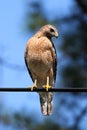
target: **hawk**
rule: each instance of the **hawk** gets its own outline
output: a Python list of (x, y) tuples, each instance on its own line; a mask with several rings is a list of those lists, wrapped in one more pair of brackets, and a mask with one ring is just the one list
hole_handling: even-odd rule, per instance
[[(29, 73), (34, 83), (34, 84), (31, 88), (33, 91), (33, 88), (38, 87), (36, 88), (41, 88), (43, 87), (48, 91), (48, 89), (54, 87), (54, 85), (56, 78), (56, 74), (57, 60), (56, 51), (52, 41), (52, 37), (58, 37), (58, 32), (56, 28), (52, 25), (48, 24), (40, 28), (40, 29), (33, 37), (29, 39), (27, 43), (25, 53), (25, 57), (24, 55), (26, 65)], [(52, 92), (43, 92), (39, 92), (40, 102), (41, 107), (41, 111), (43, 115), (50, 115), (52, 112), (53, 107), (52, 103), (52, 99), (53, 95)]]

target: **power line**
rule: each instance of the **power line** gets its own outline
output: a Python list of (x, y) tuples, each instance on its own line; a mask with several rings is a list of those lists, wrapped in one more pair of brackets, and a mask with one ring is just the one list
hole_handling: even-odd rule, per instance
[(87, 92), (87, 88), (52, 88), (48, 89), (48, 91), (45, 90), (47, 89), (41, 88), (37, 88), (33, 89), (33, 91), (30, 89), (32, 88), (0, 88), (0, 92), (83, 92)]

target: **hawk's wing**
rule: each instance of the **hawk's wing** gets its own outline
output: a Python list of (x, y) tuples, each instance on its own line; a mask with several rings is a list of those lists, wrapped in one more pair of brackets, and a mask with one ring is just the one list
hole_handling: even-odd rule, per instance
[(54, 84), (56, 80), (57, 68), (57, 56), (55, 47), (53, 43), (52, 42), (53, 50), (52, 51), (53, 55), (52, 53), (53, 57), (53, 70), (54, 82)]
[(31, 72), (28, 66), (27, 60), (28, 54), (28, 48), (26, 47), (25, 55), (24, 56), (25, 62), (28, 72), (31, 77), (31, 78), (34, 83), (34, 80)]

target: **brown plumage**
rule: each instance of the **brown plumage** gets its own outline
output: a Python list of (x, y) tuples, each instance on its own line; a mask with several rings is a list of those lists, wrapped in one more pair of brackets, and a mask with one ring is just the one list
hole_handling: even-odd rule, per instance
[[(29, 73), (34, 83), (33, 87), (39, 87), (37, 88), (45, 87), (47, 91), (49, 89), (47, 88), (54, 87), (54, 83), (56, 78), (56, 68), (57, 64), (56, 55), (56, 51), (51, 38), (54, 37), (58, 37), (58, 33), (56, 28), (54, 26), (50, 25), (45, 25), (30, 39), (27, 43), (25, 54), (25, 62)], [(40, 92), (39, 94), (40, 98), (41, 110), (43, 115), (50, 115), (52, 112), (52, 93), (50, 92)]]

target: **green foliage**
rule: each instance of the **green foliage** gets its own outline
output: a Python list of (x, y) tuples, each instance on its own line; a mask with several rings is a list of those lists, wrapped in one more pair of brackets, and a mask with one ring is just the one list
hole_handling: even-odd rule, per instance
[[(63, 60), (65, 60), (67, 64), (63, 65), (64, 66), (57, 69), (61, 71), (60, 75), (62, 79), (62, 83), (65, 85), (62, 87), (87, 87), (87, 16), (86, 7), (87, 3), (85, 0), (86, 5), (85, 3), (83, 7), (83, 4), (81, 5), (82, 0), (76, 0), (77, 2), (77, 7), (75, 8), (79, 8), (80, 11), (77, 15), (77, 12), (73, 12), (76, 13), (68, 17), (67, 16), (60, 19), (61, 18), (54, 18), (53, 21), (49, 20), (47, 17), (43, 8), (42, 1), (31, 1), (31, 3), (32, 4), (28, 5), (27, 12), (25, 17), (25, 21), (26, 31), (31, 32), (31, 33), (35, 31), (42, 26), (48, 23), (51, 23), (57, 26), (58, 27), (60, 27), (61, 33), (59, 31), (59, 36), (61, 36), (63, 40), (62, 41), (60, 37), (61, 44), (60, 49), (58, 45), (58, 49), (62, 52), (63, 56)], [(56, 104), (56, 112), (54, 112), (57, 117), (57, 118), (46, 120), (45, 119), (42, 123), (38, 123), (33, 119), (32, 121), (32, 117), (28, 114), (27, 115), (22, 112), (10, 113), (5, 113), (3, 110), (2, 106), (0, 106), (0, 124), (3, 124), (8, 127), (9, 126), (13, 126), (11, 127), (16, 129), (14, 130), (20, 130), (18, 129), (25, 130), (54, 130), (52, 129), (59, 130), (79, 130), (79, 124), (82, 122), (80, 122), (83, 116), (86, 115), (87, 108), (80, 112), (80, 113), (77, 119), (76, 116), (77, 117), (75, 109), (81, 110), (81, 105), (80, 107), (79, 103), (75, 102), (79, 97), (80, 99), (82, 95), (73, 95), (76, 98), (72, 100), (72, 94), (68, 96), (66, 95), (66, 99), (65, 97), (62, 97), (66, 94), (62, 94), (61, 95), (62, 98), (58, 97), (58, 101), (60, 101), (60, 103), (59, 105), (57, 101)], [(71, 128), (64, 128), (63, 124), (66, 123), (68, 124), (63, 114), (64, 110), (66, 113), (66, 105), (68, 110), (68, 112), (66, 114), (68, 119), (68, 116), (70, 111), (74, 114), (69, 118), (73, 118), (73, 120), (75, 120), (75, 126), (74, 126)], [(59, 125), (55, 123), (58, 119), (59, 121), (58, 110), (61, 118), (61, 124), (63, 125)], [(64, 30), (61, 25), (63, 25), (64, 23), (67, 28), (67, 32), (65, 31)], [(63, 112), (60, 113), (59, 108), (63, 109)], [(63, 122), (63, 117), (62, 119), (63, 116), (65, 120), (64, 121), (66, 122)], [(60, 60), (58, 61), (62, 62), (60, 57), (59, 56)], [(83, 9), (83, 13), (82, 11)]]
[(47, 120), (42, 123), (43, 124), (38, 124), (36, 128), (34, 129), (37, 130), (53, 130), (53, 129), (57, 130), (61, 130), (59, 126), (51, 121), (49, 120), (50, 121)]
[[(70, 59), (71, 64), (67, 62), (67, 68), (65, 65), (61, 70), (59, 67), (61, 78), (62, 76), (62, 81), (64, 85), (64, 87), (86, 87), (87, 81), (87, 46), (87, 19), (84, 18), (84, 13), (80, 14), (76, 12), (76, 14), (72, 15), (71, 16), (67, 18), (67, 17), (60, 19), (56, 18), (55, 17), (53, 21), (50, 21), (50, 20), (46, 18), (46, 14), (44, 13), (43, 6), (41, 1), (35, 1), (30, 4), (30, 6), (32, 10), (31, 12), (27, 11), (27, 15), (28, 14), (26, 18), (27, 18), (26, 20), (28, 24), (26, 24), (27, 30), (35, 31), (36, 30), (42, 26), (48, 23), (51, 23), (57, 26), (57, 27), (61, 25), (60, 24), (62, 25), (62, 22), (64, 25), (64, 21), (67, 25), (67, 33), (63, 31), (63, 37), (64, 39), (62, 43), (61, 44), (60, 49), (66, 57), (66, 59), (64, 56), (64, 60), (68, 60), (69, 57)], [(60, 36), (62, 37), (62, 33), (61, 33), (61, 35), (59, 31)], [(61, 27), (61, 31), (62, 32), (62, 29)], [(60, 61), (61, 63), (61, 58)]]
[[(80, 71), (78, 70), (80, 70), (79, 66), (74, 65), (70, 64), (72, 65), (69, 65), (63, 68), (63, 70), (61, 72), (62, 77), (64, 82), (65, 82), (65, 87), (77, 87), (75, 88), (79, 87), (82, 87), (85, 81), (85, 80)], [(68, 83), (69, 86), (67, 86)]]
[[(87, 35), (86, 37), (87, 31), (87, 23), (83, 18), (83, 21), (81, 20), (79, 24), (76, 28), (78, 29), (73, 33), (73, 31), (69, 32), (71, 34), (66, 33), (68, 34), (64, 36), (64, 41), (61, 47), (61, 49), (65, 54), (69, 59), (70, 57), (71, 62), (72, 63), (67, 66), (68, 67), (63, 68), (62, 73), (62, 75), (64, 79), (65, 84), (67, 85), (67, 84), (72, 87), (86, 87), (87, 83)], [(80, 17), (82, 18), (84, 17)]]
[(25, 24), (27, 32), (28, 31), (31, 30), (29, 31), (34, 31), (41, 27), (42, 26), (46, 24), (47, 24), (48, 21), (47, 20), (43, 12), (43, 7), (40, 1), (35, 1), (37, 2), (31, 2), (31, 5), (30, 3), (29, 8), (31, 8), (31, 12), (28, 8), (27, 13), (27, 14), (25, 18), (26, 20), (25, 19), (26, 24)]
[[(58, 49), (59, 50), (55, 49), (59, 52), (60, 50), (63, 58), (61, 59), (62, 58), (58, 56), (59, 62), (61, 62), (61, 67), (58, 66), (58, 72), (60, 71), (61, 82), (60, 83), (62, 82), (63, 87), (83, 87), (87, 87), (87, 13), (85, 10), (87, 7), (86, 7), (87, 3), (86, 1), (84, 1), (85, 5), (86, 8), (84, 9), (83, 2), (82, 0), (76, 0), (77, 4), (75, 4), (72, 11), (70, 16), (66, 16), (59, 18), (60, 17), (55, 17), (52, 21), (48, 19), (41, 3), (43, 3), (41, 1), (31, 2), (33, 3), (29, 6), (31, 7), (33, 11), (29, 12), (28, 11), (27, 23), (29, 24), (26, 24), (27, 30), (33, 32), (35, 31), (42, 26), (48, 23), (51, 23), (55, 25), (58, 27), (59, 33), (59, 38), (61, 43), (59, 44)], [(63, 107), (65, 108), (64, 111), (66, 110), (66, 106), (67, 106), (68, 112), (67, 114), (66, 112), (67, 117), (65, 118), (63, 114), (59, 112), (61, 119), (62, 124), (66, 123), (67, 126), (67, 123), (68, 115), (69, 111), (71, 113), (74, 115), (70, 117), (77, 123), (71, 128), (66, 129), (69, 130), (78, 130), (79, 128), (79, 126), (80, 120), (78, 122), (77, 116), (74, 111), (75, 108), (79, 110), (81, 107), (76, 101), (78, 101), (78, 98), (80, 98), (80, 94), (72, 94), (74, 93), (70, 94), (72, 95), (66, 96), (67, 98), (63, 101), (66, 101), (62, 103), (63, 93), (60, 99), (58, 94), (58, 100), (60, 100), (60, 104), (56, 103), (56, 108), (57, 112), (55, 112), (55, 116), (57, 116), (58, 117), (53, 120), (58, 119), (59, 121), (58, 111), (60, 106), (62, 110), (62, 106)], [(51, 123), (50, 124), (45, 122), (41, 123), (43, 124), (38, 124), (38, 127), (36, 127), (36, 130), (39, 129), (55, 129), (64, 130), (63, 128), (59, 128), (59, 126), (57, 126)], [(73, 106), (72, 108), (72, 100), (71, 101), (69, 104), (68, 99), (72, 99), (72, 96), (70, 96), (73, 95)], [(81, 114), (84, 116), (83, 112), (79, 114), (79, 116), (81, 120), (82, 118)], [(62, 63), (62, 61), (64, 61), (67, 63)], [(75, 95), (76, 96), (79, 97), (76, 99)], [(77, 11), (73, 10), (75, 9), (79, 11)], [(64, 28), (67, 28), (65, 31)], [(83, 97), (85, 98), (85, 94)], [(57, 85), (60, 86), (60, 84)], [(64, 117), (65, 121), (63, 119)], [(81, 4), (82, 1), (82, 6)], [(76, 117), (76, 121), (75, 119)]]

